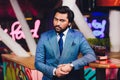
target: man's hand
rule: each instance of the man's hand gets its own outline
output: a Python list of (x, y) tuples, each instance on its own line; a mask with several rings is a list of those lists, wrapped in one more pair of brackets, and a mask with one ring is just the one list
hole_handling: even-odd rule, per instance
[(57, 77), (61, 77), (66, 75), (70, 73), (69, 72), (72, 70), (73, 66), (72, 68), (70, 64), (62, 64), (60, 65), (59, 65), (55, 72), (55, 73)]
[(69, 72), (62, 71), (62, 66), (60, 67), (58, 67), (55, 72), (55, 74), (57, 77), (61, 77), (67, 75)]
[(71, 71), (73, 67), (69, 64), (63, 64), (65, 65), (61, 67), (61, 70), (65, 72), (70, 72)]

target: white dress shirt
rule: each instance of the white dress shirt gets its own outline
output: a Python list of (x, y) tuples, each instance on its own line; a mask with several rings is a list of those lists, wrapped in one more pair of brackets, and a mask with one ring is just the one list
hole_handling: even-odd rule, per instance
[[(69, 29), (68, 27), (63, 33), (64, 34), (62, 38), (63, 40), (63, 48), (64, 46), (64, 45), (67, 33)], [(57, 41), (59, 41), (60, 37), (58, 32), (57, 35)]]

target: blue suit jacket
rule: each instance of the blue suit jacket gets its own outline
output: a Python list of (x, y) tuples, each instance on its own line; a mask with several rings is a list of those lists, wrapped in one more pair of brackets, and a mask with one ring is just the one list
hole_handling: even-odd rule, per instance
[[(59, 45), (58, 47), (57, 37), (57, 33), (53, 30), (48, 31), (42, 34), (40, 39), (39, 39), (36, 51), (35, 61), (35, 65), (36, 69), (40, 71), (44, 74), (44, 79), (42, 80), (51, 80), (53, 76), (53, 69), (57, 67), (60, 64), (71, 63), (71, 61), (74, 66), (74, 70), (77, 70), (88, 64), (88, 63), (96, 60), (96, 58), (94, 52), (89, 45), (87, 41), (82, 34), (82, 33), (77, 30), (71, 29), (70, 28), (67, 34), (63, 50), (62, 54), (60, 57)], [(83, 56), (83, 57), (78, 59), (78, 55), (81, 53)]]

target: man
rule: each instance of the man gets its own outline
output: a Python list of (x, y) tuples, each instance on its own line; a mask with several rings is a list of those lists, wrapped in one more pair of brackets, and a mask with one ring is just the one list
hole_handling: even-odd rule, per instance
[[(54, 29), (52, 30), (50, 30), (42, 34), (37, 46), (35, 60), (35, 65), (36, 69), (42, 72), (43, 74), (43, 80), (80, 80), (79, 77), (80, 77), (79, 70), (89, 63), (96, 60), (94, 52), (89, 45), (87, 41), (83, 35), (82, 34), (82, 33), (77, 30), (72, 29), (70, 28), (74, 18), (74, 13), (66, 6), (62, 6), (58, 8), (57, 8), (54, 13), (54, 17), (53, 21)], [(62, 39), (62, 49), (59, 45), (59, 39), (61, 39)], [(78, 55), (81, 53), (83, 56), (83, 57), (78, 59)], [(60, 36), (60, 34), (62, 34), (62, 38)]]

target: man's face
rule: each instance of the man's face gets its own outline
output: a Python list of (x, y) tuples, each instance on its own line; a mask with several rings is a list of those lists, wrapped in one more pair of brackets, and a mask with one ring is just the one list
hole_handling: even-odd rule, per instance
[(69, 22), (68, 18), (66, 17), (68, 16), (67, 13), (64, 14), (57, 12), (54, 17), (53, 24), (56, 31), (57, 32), (59, 33), (65, 31), (70, 23)]

